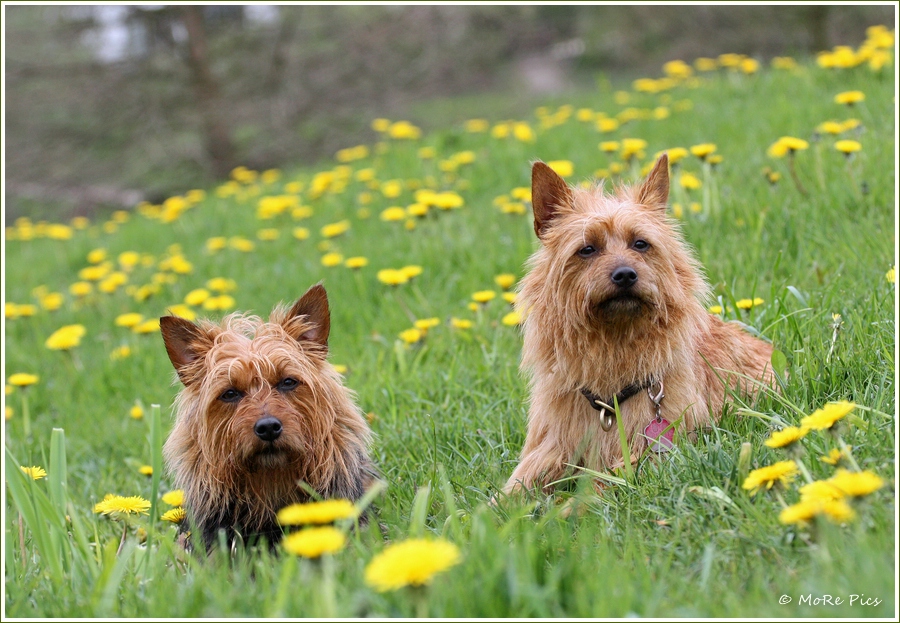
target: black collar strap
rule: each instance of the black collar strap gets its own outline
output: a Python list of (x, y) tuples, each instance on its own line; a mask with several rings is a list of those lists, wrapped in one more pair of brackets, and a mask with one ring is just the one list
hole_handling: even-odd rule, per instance
[(591, 406), (596, 410), (601, 412), (601, 425), (604, 431), (608, 431), (614, 423), (615, 419), (615, 401), (621, 404), (626, 400), (652, 385), (652, 379), (642, 384), (637, 383), (629, 385), (624, 388), (612, 398), (606, 400), (584, 388), (580, 390)]

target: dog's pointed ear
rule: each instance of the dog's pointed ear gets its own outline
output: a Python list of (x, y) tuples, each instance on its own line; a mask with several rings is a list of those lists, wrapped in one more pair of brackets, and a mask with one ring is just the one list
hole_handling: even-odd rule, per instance
[(326, 347), (330, 331), (330, 313), (326, 290), (321, 284), (316, 284), (297, 300), (291, 308), (286, 319), (286, 323), (299, 316), (306, 316), (304, 328), (291, 336), (300, 341), (311, 341)]
[(669, 190), (669, 181), (668, 158), (667, 153), (663, 153), (659, 158), (645, 181), (641, 186), (637, 195), (637, 202), (651, 208), (658, 209), (665, 211), (668, 200)]
[(190, 365), (206, 354), (213, 344), (212, 337), (198, 325), (183, 318), (175, 316), (165, 316), (160, 318), (160, 329), (168, 356), (180, 379), (186, 386), (190, 384), (193, 377), (189, 372)]
[(534, 229), (537, 236), (542, 239), (551, 222), (561, 207), (571, 205), (573, 199), (571, 190), (565, 181), (551, 168), (543, 162), (538, 161), (533, 164), (532, 171), (532, 200), (534, 216)]

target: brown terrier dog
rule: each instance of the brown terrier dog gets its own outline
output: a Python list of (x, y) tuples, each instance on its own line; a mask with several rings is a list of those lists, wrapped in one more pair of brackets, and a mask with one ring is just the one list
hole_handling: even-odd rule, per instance
[(690, 431), (719, 419), (728, 387), (749, 391), (755, 378), (771, 384), (774, 378), (769, 367), (773, 346), (710, 314), (702, 302), (709, 297), (709, 287), (673, 221), (665, 214), (669, 188), (668, 157), (661, 156), (643, 185), (615, 189), (612, 195), (603, 194), (602, 184), (590, 190), (571, 188), (548, 166), (538, 161), (532, 168), (532, 194), (535, 230), (542, 246), (529, 260), (530, 272), (523, 278), (517, 306), (525, 318), (522, 369), (530, 374), (530, 406), (526, 441), (518, 465), (504, 489), (505, 493), (547, 485), (562, 477), (570, 464), (600, 472), (624, 465), (614, 405), (616, 399), (634, 463), (648, 447), (660, 453), (672, 448), (673, 430)]
[(247, 541), (265, 537), (271, 545), (279, 541), (283, 532), (276, 519), (277, 511), (287, 505), (311, 500), (302, 482), (322, 496), (357, 500), (376, 476), (367, 452), (371, 435), (366, 420), (326, 358), (331, 321), (325, 288), (313, 285), (289, 310), (278, 306), (265, 323), (259, 317), (231, 314), (220, 325), (205, 321), (196, 324), (172, 315), (160, 318), (160, 327), (168, 355), (184, 387), (176, 399), (175, 424), (163, 450), (176, 486), (184, 490), (186, 509), (208, 548), (216, 541), (218, 530), (224, 530), (229, 544), (239, 535)]

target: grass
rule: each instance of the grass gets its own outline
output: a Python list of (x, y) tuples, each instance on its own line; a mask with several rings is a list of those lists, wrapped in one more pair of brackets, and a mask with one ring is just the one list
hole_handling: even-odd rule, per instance
[[(386, 140), (363, 159), (347, 163), (354, 175), (315, 198), (309, 189), (316, 173), (336, 170), (334, 161), (313, 170), (283, 170), (278, 181), (238, 183), (226, 198), (213, 190), (169, 223), (145, 209), (73, 230), (69, 240), (49, 238), (46, 225), (20, 223), (6, 232), (6, 301), (5, 374), (37, 373), (39, 383), (7, 393), (5, 537), (5, 615), (11, 617), (179, 617), (337, 616), (548, 617), (886, 617), (895, 615), (895, 287), (884, 275), (895, 263), (893, 76), (861, 67), (828, 71), (808, 62), (793, 70), (763, 69), (752, 75), (722, 70), (656, 94), (629, 92), (629, 103), (617, 103), (609, 89), (574, 96), (526, 119), (537, 137), (532, 143), (466, 131), (461, 123), (429, 128), (419, 140)], [(724, 160), (712, 170), (690, 156), (680, 166), (705, 182), (702, 189), (687, 192), (674, 184), (671, 201), (682, 204), (682, 224), (729, 319), (740, 320), (772, 340), (788, 361), (782, 397), (765, 396), (755, 405), (736, 404), (715, 427), (658, 461), (645, 459), (597, 498), (585, 477), (551, 498), (487, 505), (510, 474), (524, 440), (527, 391), (517, 368), (521, 339), (517, 330), (500, 322), (510, 309), (500, 298), (472, 311), (471, 293), (492, 288), (499, 273), (523, 274), (523, 263), (536, 246), (529, 214), (503, 214), (493, 200), (529, 183), (530, 161), (566, 159), (574, 163), (573, 184), (619, 160), (597, 150), (598, 141), (640, 136), (648, 142), (642, 166), (659, 150), (713, 141)], [(158, 497), (170, 488), (159, 455), (177, 388), (158, 331), (137, 335), (113, 321), (127, 311), (155, 318), (213, 277), (229, 277), (237, 283), (232, 308), (266, 314), (277, 301), (291, 301), (320, 279), (328, 289), (332, 310), (331, 361), (348, 366), (347, 377), (377, 436), (373, 452), (387, 487), (374, 503), (388, 540), (439, 534), (460, 546), (463, 560), (424, 588), (378, 594), (363, 582), (365, 566), (386, 544), (376, 523), (352, 533), (344, 551), (318, 562), (260, 551), (215, 552), (204, 562), (186, 557), (174, 542), (174, 528), (156, 519), (167, 508)], [(773, 494), (748, 495), (741, 485), (747, 470), (783, 460), (787, 453), (762, 445), (775, 423), (791, 424), (830, 401), (847, 399), (860, 405), (841, 435), (860, 467), (878, 473), (888, 484), (856, 505), (857, 519), (844, 525), (783, 526), (777, 518), (782, 506)], [(395, 199), (353, 177), (369, 167), (379, 181), (398, 179), (459, 193), (466, 205), (413, 221), (415, 228), (378, 219), (383, 208), (413, 203), (411, 184)], [(786, 161), (767, 157), (766, 148), (784, 134), (809, 139), (820, 122), (859, 118), (862, 150), (848, 161), (825, 135), (794, 157), (806, 196), (793, 185)], [(70, 295), (91, 250), (104, 248), (111, 263), (128, 250), (148, 256), (112, 294)], [(257, 201), (300, 180), (299, 202), (314, 209), (310, 219), (257, 219)], [(603, 136), (573, 112), (583, 106), (613, 116), (629, 106), (650, 111), (661, 105), (671, 112), (666, 119), (636, 119)], [(92, 507), (108, 493), (144, 496), (154, 508), (124, 522), (94, 515)], [(803, 442), (812, 477), (827, 478), (833, 471), (817, 459), (837, 443), (831, 435), (811, 433)], [(51, 352), (43, 344), (54, 329), (77, 322), (87, 329), (79, 347)], [(377, 281), (378, 269), (421, 265), (422, 275), (393, 289)], [(359, 270), (322, 266), (323, 243), (346, 256), (366, 256), (370, 264)], [(422, 342), (408, 347), (397, 338), (415, 319), (440, 318)], [(205, 249), (210, 236), (242, 236), (256, 242), (253, 252)], [(38, 286), (64, 294), (61, 309), (47, 312), (37, 302)], [(850, 109), (833, 103), (835, 93), (855, 89), (865, 92), (866, 100)], [(184, 275), (164, 270), (159, 262), (180, 252), (192, 265)], [(319, 228), (346, 218), (352, 224), (347, 234), (324, 241)], [(139, 301), (130, 287), (152, 283), (156, 274), (168, 274), (154, 295)], [(473, 151), (475, 160), (446, 173), (439, 163), (462, 151)], [(17, 466), (43, 465), (48, 478), (33, 482)], [(765, 302), (742, 312), (735, 302), (756, 296)], [(263, 227), (281, 232), (273, 242), (255, 239)], [(473, 321), (466, 331), (449, 327), (450, 316)], [(766, 166), (782, 175), (773, 187), (762, 174)], [(839, 606), (813, 602), (826, 594), (844, 600)], [(23, 304), (36, 304), (35, 314), (15, 317)], [(293, 238), (294, 227), (308, 227), (309, 240)], [(131, 355), (114, 361), (109, 354), (122, 345)], [(636, 167), (625, 166), (619, 178), (637, 179)], [(434, 147), (436, 158), (421, 158), (422, 146)], [(141, 420), (128, 416), (135, 404), (144, 408)], [(138, 472), (141, 464), (155, 467), (151, 478)], [(783, 495), (796, 502), (796, 486)]]

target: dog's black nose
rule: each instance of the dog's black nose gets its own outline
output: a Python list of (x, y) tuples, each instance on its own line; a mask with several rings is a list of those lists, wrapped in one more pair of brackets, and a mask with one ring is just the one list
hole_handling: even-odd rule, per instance
[(254, 432), (261, 440), (269, 442), (275, 441), (280, 435), (282, 431), (282, 423), (277, 418), (270, 416), (266, 416), (257, 421), (254, 426)]
[(621, 288), (629, 288), (637, 281), (638, 277), (636, 271), (629, 266), (619, 266), (611, 273), (611, 281), (617, 286)]

